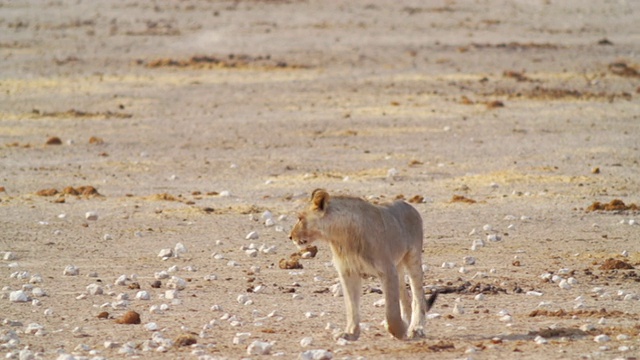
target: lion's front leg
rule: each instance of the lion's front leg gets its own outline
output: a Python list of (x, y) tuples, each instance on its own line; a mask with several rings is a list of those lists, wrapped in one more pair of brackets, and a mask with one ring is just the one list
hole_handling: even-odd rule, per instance
[(344, 295), (346, 310), (346, 326), (344, 332), (336, 335), (336, 339), (341, 338), (351, 341), (354, 341), (358, 339), (360, 334), (360, 323), (359, 308), (361, 288), (361, 280), (360, 275), (352, 272), (344, 272), (339, 270), (339, 274)]

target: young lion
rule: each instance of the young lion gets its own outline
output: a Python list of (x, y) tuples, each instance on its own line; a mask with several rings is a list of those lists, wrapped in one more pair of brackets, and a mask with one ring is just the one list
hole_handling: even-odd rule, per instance
[[(316, 189), (312, 194), (309, 208), (299, 215), (299, 220), (291, 231), (290, 238), (299, 247), (307, 245), (316, 240), (323, 240), (329, 243), (333, 254), (333, 261), (340, 278), (345, 297), (347, 322), (345, 331), (337, 336), (349, 340), (357, 340), (360, 334), (359, 306), (362, 275), (374, 275), (381, 279), (385, 296), (386, 320), (389, 332), (398, 339), (423, 337), (426, 312), (430, 309), (436, 298), (437, 292), (425, 301), (422, 285), (423, 274), (421, 256), (423, 241), (422, 219), (418, 211), (404, 201), (398, 201), (382, 205), (375, 205), (358, 198), (343, 196), (330, 197), (324, 189)], [(411, 300), (405, 288), (404, 271), (408, 273), (411, 290), (413, 295)], [(410, 321), (407, 329), (406, 321)]]

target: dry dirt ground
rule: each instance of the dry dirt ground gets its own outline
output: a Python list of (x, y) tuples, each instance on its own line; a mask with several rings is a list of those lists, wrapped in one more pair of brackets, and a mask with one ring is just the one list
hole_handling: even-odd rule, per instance
[[(338, 359), (438, 358), (507, 359), (637, 359), (640, 355), (640, 214), (629, 204), (640, 203), (640, 58), (640, 2), (628, 0), (586, 1), (194, 1), (35, 1), (0, 1), (0, 256), (0, 352), (8, 358), (122, 358), (296, 358), (306, 350), (324, 349)], [(355, 343), (335, 343), (331, 328), (345, 325), (343, 300), (331, 292), (336, 279), (328, 249), (320, 244), (316, 258), (300, 260), (304, 269), (282, 270), (277, 264), (296, 250), (286, 236), (311, 191), (317, 187), (380, 201), (405, 197), (423, 214), (425, 226), (425, 290), (443, 292), (431, 312), (425, 340), (397, 341), (384, 332), (379, 281), (366, 280), (362, 298), (363, 334)], [(168, 293), (171, 281), (162, 278), (160, 288), (151, 286), (162, 271), (184, 281), (185, 289)], [(256, 340), (272, 344), (269, 355), (247, 355), (247, 347)], [(156, 255), (181, 243), (187, 251), (164, 261)], [(141, 325), (116, 323), (128, 310), (140, 313)], [(595, 210), (588, 207), (618, 199), (626, 204)], [(602, 267), (609, 258), (632, 269)], [(265, 226), (264, 211), (273, 213), (274, 226)], [(78, 276), (62, 274), (70, 264), (78, 268)], [(141, 290), (151, 295), (149, 300), (135, 298)], [(304, 348), (300, 341), (309, 336), (313, 342)], [(95, 212), (97, 220), (86, 219), (87, 212)], [(22, 293), (28, 301), (11, 301)], [(486, 245), (471, 249), (480, 238)], [(245, 239), (253, 231), (258, 239)]]

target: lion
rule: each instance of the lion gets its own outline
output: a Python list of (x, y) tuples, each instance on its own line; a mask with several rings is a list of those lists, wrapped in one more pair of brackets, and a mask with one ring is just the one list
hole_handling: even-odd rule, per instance
[[(437, 298), (437, 291), (426, 300), (422, 286), (423, 272), (422, 265), (423, 225), (421, 216), (415, 208), (401, 200), (386, 204), (375, 205), (362, 199), (348, 196), (330, 196), (325, 189), (315, 189), (312, 194), (309, 207), (298, 215), (298, 220), (288, 237), (299, 247), (307, 246), (318, 239), (329, 243), (333, 256), (333, 263), (338, 273), (343, 290), (346, 308), (346, 326), (344, 332), (337, 334), (336, 339), (341, 338), (351, 341), (358, 340), (360, 333), (360, 322), (359, 307), (361, 288), (361, 277), (365, 275), (377, 276), (381, 280), (385, 297), (386, 326), (389, 332), (397, 339), (411, 339), (425, 336), (424, 329), (426, 314)], [(404, 277), (404, 272), (408, 274), (412, 297), (407, 293)]]

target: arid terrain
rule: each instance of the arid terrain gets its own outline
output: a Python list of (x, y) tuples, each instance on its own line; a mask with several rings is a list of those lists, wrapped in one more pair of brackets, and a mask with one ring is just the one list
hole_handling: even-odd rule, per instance
[[(0, 352), (7, 359), (71, 359), (140, 357), (150, 359), (326, 358), (345, 359), (640, 359), (640, 102), (640, 2), (630, 0), (438, 1), (175, 1), (3, 0), (0, 4)], [(331, 334), (345, 325), (343, 303), (328, 247), (319, 243), (317, 257), (299, 260), (302, 269), (280, 269), (279, 262), (297, 251), (287, 234), (315, 187), (381, 202), (405, 198), (424, 218), (424, 291), (442, 293), (429, 315), (426, 339), (395, 341), (384, 329), (381, 287), (377, 278), (364, 281), (361, 309), (363, 333), (357, 342), (335, 342)], [(127, 311), (138, 312), (140, 324), (123, 324)]]

